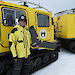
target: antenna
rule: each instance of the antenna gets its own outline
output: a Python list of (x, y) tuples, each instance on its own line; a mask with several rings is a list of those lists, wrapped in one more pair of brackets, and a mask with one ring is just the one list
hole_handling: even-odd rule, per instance
[[(23, 2), (31, 4), (36, 6), (38, 6), (34, 8), (36, 9), (41, 8), (49, 12), (52, 12), (50, 11), (44, 7), (39, 4), (41, 3), (37, 4), (36, 3), (25, 0), (16, 0), (17, 1), (21, 1), (19, 3)], [(16, 1), (14, 0), (12, 0), (14, 1)]]

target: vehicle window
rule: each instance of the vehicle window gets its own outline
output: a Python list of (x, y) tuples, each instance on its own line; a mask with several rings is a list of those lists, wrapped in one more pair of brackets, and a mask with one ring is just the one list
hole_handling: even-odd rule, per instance
[(49, 16), (48, 15), (38, 14), (37, 13), (38, 21), (38, 27), (49, 27)]
[(14, 26), (18, 23), (18, 19), (20, 15), (25, 15), (25, 12), (23, 11), (13, 9), (7, 8), (3, 8), (2, 13), (3, 11), (3, 24), (6, 26)]

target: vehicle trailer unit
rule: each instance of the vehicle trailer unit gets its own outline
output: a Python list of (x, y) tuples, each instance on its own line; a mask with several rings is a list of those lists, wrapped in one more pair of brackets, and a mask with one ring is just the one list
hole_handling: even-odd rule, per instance
[(61, 46), (70, 51), (74, 53), (75, 53), (75, 7), (74, 9), (68, 10), (63, 11), (55, 14), (54, 17), (55, 31), (56, 31), (55, 35), (56, 33), (56, 37), (59, 41), (61, 45)]

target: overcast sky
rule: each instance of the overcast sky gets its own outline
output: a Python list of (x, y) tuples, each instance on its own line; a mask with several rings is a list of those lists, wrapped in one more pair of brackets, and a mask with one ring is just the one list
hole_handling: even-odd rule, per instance
[[(41, 5), (46, 8), (50, 11), (52, 11), (53, 14), (64, 10), (69, 9), (75, 8), (75, 0), (28, 0), (26, 1), (30, 1), (38, 4), (39, 2), (40, 4)], [(14, 3), (17, 3), (17, 1), (13, 2), (13, 0), (7, 0)], [(5, 0), (3, 1), (8, 1), (6, 0)], [(21, 1), (22, 0), (20, 0), (20, 1)]]

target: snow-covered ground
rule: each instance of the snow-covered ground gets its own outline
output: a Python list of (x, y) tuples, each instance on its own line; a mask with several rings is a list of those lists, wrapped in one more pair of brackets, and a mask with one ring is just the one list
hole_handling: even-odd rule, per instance
[(53, 63), (52, 63), (46, 67), (32, 74), (33, 75), (75, 75), (75, 54), (72, 53), (64, 50), (62, 48), (60, 52), (59, 51), (59, 56), (58, 60)]

